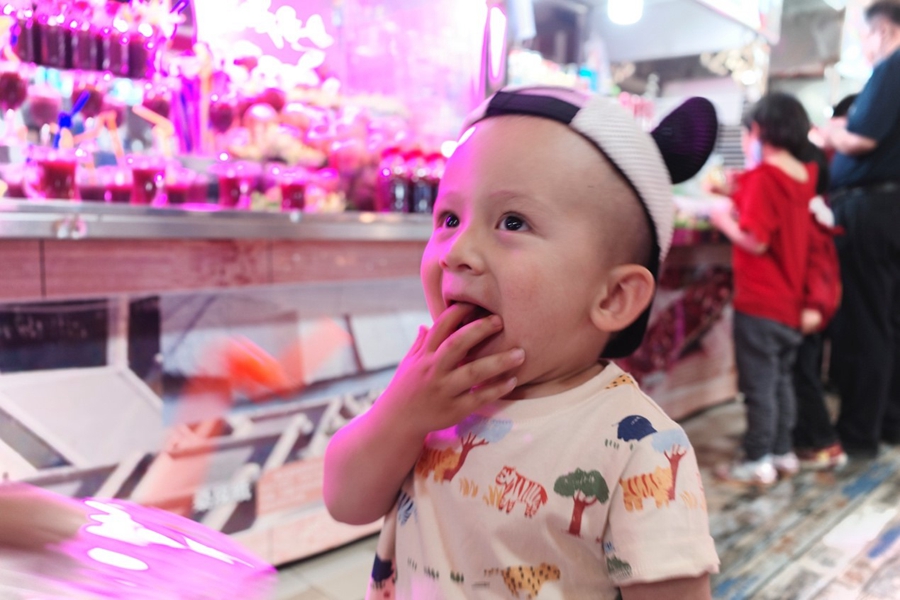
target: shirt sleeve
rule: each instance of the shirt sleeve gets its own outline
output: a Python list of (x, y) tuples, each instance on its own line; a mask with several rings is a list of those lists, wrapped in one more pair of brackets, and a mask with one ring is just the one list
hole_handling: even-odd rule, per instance
[(900, 55), (894, 54), (878, 66), (863, 90), (854, 102), (847, 123), (847, 131), (881, 142), (891, 134), (900, 118), (900, 104), (897, 100), (900, 95)]
[(770, 175), (762, 168), (758, 168), (755, 172), (749, 173), (742, 178), (734, 199), (739, 213), (738, 223), (741, 230), (751, 234), (759, 242), (768, 246), (779, 226), (779, 220), (773, 199), (779, 193), (776, 184)]
[(675, 428), (654, 433), (635, 443), (632, 455), (611, 495), (608, 525), (603, 539), (610, 579), (618, 586), (696, 576), (718, 572), (719, 561), (709, 527), (705, 496), (694, 452), (683, 429)]

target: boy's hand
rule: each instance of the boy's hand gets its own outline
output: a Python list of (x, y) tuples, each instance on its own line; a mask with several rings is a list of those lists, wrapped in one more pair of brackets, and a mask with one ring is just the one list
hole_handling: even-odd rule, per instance
[(808, 308), (801, 311), (801, 332), (805, 335), (817, 332), (821, 328), (823, 321), (823, 317), (820, 311)]
[(478, 344), (503, 330), (500, 316), (492, 315), (461, 326), (474, 309), (470, 304), (458, 303), (450, 306), (438, 317), (430, 330), (423, 327), (409, 352), (400, 364), (392, 381), (373, 408), (386, 410), (414, 434), (423, 436), (428, 433), (455, 425), (481, 406), (498, 399), (511, 392), (517, 386), (517, 378), (510, 376), (503, 376), (524, 363), (524, 350), (514, 349), (470, 361), (465, 360), (468, 353)]

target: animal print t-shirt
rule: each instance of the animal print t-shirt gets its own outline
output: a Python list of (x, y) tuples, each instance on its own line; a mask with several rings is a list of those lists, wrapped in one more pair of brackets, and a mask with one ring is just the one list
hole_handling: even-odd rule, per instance
[(402, 488), (397, 505), (385, 521), (367, 597), (387, 599), (493, 598), (586, 599), (617, 598), (617, 586), (691, 576), (718, 571), (718, 560), (709, 529), (703, 488), (694, 452), (683, 430), (637, 387), (633, 379), (611, 363), (599, 375), (579, 387), (551, 397), (493, 403), (453, 428), (430, 434), (419, 461)]

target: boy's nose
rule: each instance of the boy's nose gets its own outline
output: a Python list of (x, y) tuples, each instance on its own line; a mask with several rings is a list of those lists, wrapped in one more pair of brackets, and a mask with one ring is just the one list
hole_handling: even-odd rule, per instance
[(461, 227), (452, 239), (447, 241), (440, 258), (441, 267), (446, 270), (481, 272), (485, 268), (476, 233), (470, 230), (463, 230)]

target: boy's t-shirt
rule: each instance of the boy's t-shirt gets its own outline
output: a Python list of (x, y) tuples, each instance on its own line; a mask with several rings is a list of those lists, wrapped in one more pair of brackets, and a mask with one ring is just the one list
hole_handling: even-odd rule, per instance
[(434, 599), (447, 598), (490, 598), (589, 599), (616, 598), (618, 585), (696, 576), (718, 570), (718, 559), (709, 529), (704, 492), (694, 452), (684, 431), (638, 388), (633, 379), (611, 363), (597, 377), (574, 389), (542, 399), (494, 402), (455, 427), (431, 434), (414, 471), (404, 484), (395, 510), (385, 521), (368, 598)]
[(793, 328), (799, 328), (804, 301), (811, 228), (813, 224), (809, 203), (816, 194), (817, 168), (813, 163), (806, 164), (808, 178), (806, 182), (796, 181), (776, 166), (764, 163), (740, 176), (733, 198), (739, 217), (739, 226), (769, 248), (762, 255), (755, 255), (736, 246), (733, 251), (734, 297), (733, 303), (735, 310), (754, 316), (770, 319)]

